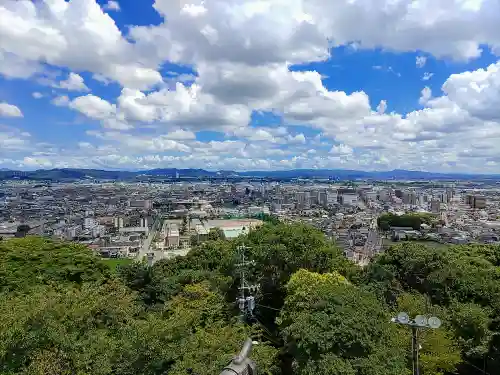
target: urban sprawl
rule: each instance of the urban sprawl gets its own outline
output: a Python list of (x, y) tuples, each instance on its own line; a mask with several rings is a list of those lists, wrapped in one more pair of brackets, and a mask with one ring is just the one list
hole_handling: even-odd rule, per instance
[(346, 257), (361, 265), (367, 264), (372, 257), (397, 241), (424, 241), (435, 244), (498, 243), (500, 230), (499, 210), (500, 196), (495, 183), (420, 181), (381, 181), (377, 182), (357, 181), (349, 182), (302, 180), (282, 182), (248, 181), (230, 182), (183, 181), (164, 183), (130, 183), (114, 181), (80, 181), (69, 183), (44, 183), (29, 181), (15, 180), (0, 182), (0, 239), (33, 235), (44, 236), (76, 242), (86, 245), (104, 258), (145, 259), (152, 263), (158, 260), (187, 254), (190, 248), (210, 238), (212, 233), (231, 239), (247, 233), (270, 219), (288, 222), (305, 222), (319, 229), (343, 249)]

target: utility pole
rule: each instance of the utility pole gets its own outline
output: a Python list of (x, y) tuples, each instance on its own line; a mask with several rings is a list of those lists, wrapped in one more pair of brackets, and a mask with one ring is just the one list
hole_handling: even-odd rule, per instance
[(439, 328), (441, 326), (441, 322), (438, 318), (433, 316), (429, 318), (423, 315), (417, 315), (414, 319), (410, 319), (408, 314), (404, 312), (400, 312), (396, 318), (392, 318), (391, 322), (404, 325), (411, 327), (412, 333), (412, 355), (413, 375), (420, 375), (419, 364), (419, 354), (418, 333), (418, 329), (428, 328), (435, 329)]
[(412, 331), (412, 352), (413, 374), (416, 375), (420, 375), (419, 366), (419, 347), (417, 334), (417, 327), (413, 326), (411, 327)]
[(255, 308), (255, 298), (253, 294), (258, 290), (259, 286), (255, 284), (248, 284), (246, 279), (247, 267), (256, 263), (253, 261), (247, 261), (245, 257), (245, 251), (250, 249), (243, 244), (237, 248), (237, 255), (240, 262), (235, 265), (237, 266), (240, 278), (239, 295), (236, 301), (238, 305), (240, 312), (240, 317), (243, 322), (253, 317), (253, 312)]

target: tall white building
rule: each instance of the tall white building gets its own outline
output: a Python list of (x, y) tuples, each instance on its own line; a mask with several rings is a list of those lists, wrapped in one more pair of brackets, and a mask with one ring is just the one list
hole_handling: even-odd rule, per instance
[(319, 204), (319, 191), (314, 191), (310, 192), (310, 204), (315, 205)]
[(84, 228), (87, 229), (91, 229), (99, 224), (97, 220), (93, 218), (85, 218), (84, 221)]
[(320, 190), (318, 199), (319, 203), (320, 206), (325, 207), (328, 205), (328, 193), (325, 191), (321, 191)]
[(65, 233), (64, 233), (67, 240), (71, 240), (81, 233), (81, 226), (79, 225), (74, 225), (76, 226), (72, 226), (65, 229)]
[(354, 205), (358, 200), (358, 195), (355, 193), (346, 193), (342, 194), (342, 204), (347, 205)]
[(441, 202), (439, 198), (433, 198), (431, 201), (431, 212), (435, 213), (439, 213), (440, 212)]
[(383, 202), (387, 202), (390, 201), (391, 197), (391, 194), (389, 190), (385, 189), (381, 190), (380, 189), (378, 196), (379, 196), (379, 200)]
[(115, 217), (113, 221), (114, 222), (114, 226), (119, 229), (119, 228), (123, 228), (124, 226), (124, 221), (122, 217)]
[(170, 224), (167, 231), (167, 235), (165, 240), (166, 242), (166, 247), (169, 248), (178, 248), (180, 243), (180, 239), (178, 227), (176, 224)]
[(403, 203), (405, 204), (412, 205), (416, 205), (417, 203), (417, 196), (415, 192), (413, 191), (407, 191), (403, 192)]
[(297, 192), (296, 194), (297, 208), (300, 209), (308, 209), (310, 206), (310, 197), (309, 192)]
[(93, 227), (92, 228), (91, 230), (93, 238), (102, 236), (106, 234), (106, 230), (105, 226), (101, 225), (97, 225)]

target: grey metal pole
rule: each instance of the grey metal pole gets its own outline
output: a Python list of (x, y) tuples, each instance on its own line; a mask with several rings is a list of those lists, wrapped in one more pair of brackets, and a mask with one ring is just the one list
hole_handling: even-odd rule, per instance
[(233, 359), (233, 362), (239, 365), (247, 358), (249, 357), (252, 347), (252, 341), (249, 337), (245, 342), (238, 356), (237, 357)]
[(436, 329), (440, 327), (442, 323), (440, 319), (434, 316), (427, 318), (422, 315), (417, 315), (414, 319), (410, 319), (410, 318), (406, 312), (400, 312), (397, 317), (391, 319), (391, 322), (408, 326), (410, 326), (412, 331), (412, 355), (413, 375), (420, 375), (419, 362), (419, 351), (418, 336), (419, 328), (427, 328)]
[(418, 339), (417, 334), (417, 327), (413, 326), (412, 327), (412, 351), (413, 371), (413, 375), (420, 375), (418, 359), (419, 355)]

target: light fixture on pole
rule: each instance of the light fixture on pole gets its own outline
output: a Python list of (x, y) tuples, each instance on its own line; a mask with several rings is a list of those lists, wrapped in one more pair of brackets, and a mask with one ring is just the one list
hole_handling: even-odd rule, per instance
[(396, 317), (391, 319), (391, 322), (404, 325), (411, 327), (412, 331), (412, 353), (413, 371), (413, 375), (420, 375), (419, 366), (419, 354), (418, 333), (418, 329), (428, 328), (435, 329), (439, 328), (441, 325), (441, 320), (438, 318), (433, 316), (429, 318), (423, 315), (417, 315), (414, 319), (410, 319), (409, 315), (405, 312), (400, 312)]

